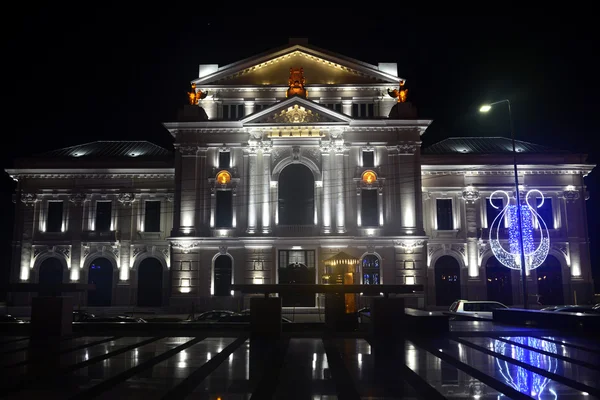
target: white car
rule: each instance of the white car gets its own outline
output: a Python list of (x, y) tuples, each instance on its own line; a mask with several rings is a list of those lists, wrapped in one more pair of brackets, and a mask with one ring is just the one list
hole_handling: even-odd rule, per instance
[(456, 300), (450, 307), (449, 311), (454, 313), (468, 315), (475, 317), (479, 317), (488, 319), (492, 319), (494, 309), (505, 309), (510, 308), (505, 305), (499, 302), (493, 301), (478, 301), (460, 300)]

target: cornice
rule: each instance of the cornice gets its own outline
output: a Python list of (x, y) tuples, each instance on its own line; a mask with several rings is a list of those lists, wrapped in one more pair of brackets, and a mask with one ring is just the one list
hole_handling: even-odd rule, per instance
[(65, 172), (61, 173), (40, 171), (35, 173), (29, 172), (19, 172), (15, 171), (11, 172), (7, 171), (14, 180), (29, 178), (42, 179), (113, 179), (117, 178), (136, 179), (174, 179), (175, 175), (174, 172), (169, 174), (145, 173), (103, 173)]

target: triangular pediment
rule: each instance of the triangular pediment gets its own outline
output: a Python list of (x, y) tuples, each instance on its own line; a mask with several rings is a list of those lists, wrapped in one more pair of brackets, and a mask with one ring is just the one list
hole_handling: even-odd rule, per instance
[(348, 123), (353, 119), (345, 114), (339, 113), (312, 101), (296, 96), (290, 98), (275, 104), (268, 108), (247, 116), (241, 121), (243, 125), (260, 124), (302, 124), (304, 125), (309, 124)]
[(323, 50), (306, 45), (293, 45), (280, 50), (249, 58), (220, 68), (211, 74), (192, 81), (198, 86), (211, 85), (230, 85), (234, 86), (245, 85), (288, 85), (289, 73), (290, 68), (303, 68), (307, 86), (316, 85), (369, 84), (386, 83), (396, 84), (401, 79), (383, 71), (376, 66)]

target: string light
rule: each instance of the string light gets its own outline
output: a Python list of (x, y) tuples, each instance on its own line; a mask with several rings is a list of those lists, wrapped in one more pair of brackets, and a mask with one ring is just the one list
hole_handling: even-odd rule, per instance
[[(499, 209), (492, 201), (494, 195), (499, 194), (506, 197), (505, 205), (501, 212), (495, 218), (490, 227), (489, 236), (491, 250), (500, 263), (512, 269), (521, 270), (519, 229), (517, 205), (510, 205), (509, 195), (504, 191), (494, 191), (490, 197), (490, 203), (494, 208)], [(548, 255), (550, 247), (549, 232), (545, 222), (536, 210), (544, 204), (543, 194), (539, 190), (535, 189), (526, 193), (525, 204), (519, 205), (521, 213), (522, 230), (526, 269), (531, 270), (540, 266)], [(508, 222), (508, 252), (500, 241), (500, 231), (502, 222), (506, 218)], [(531, 193), (539, 193), (541, 200), (540, 204), (534, 207), (528, 202)], [(539, 226), (539, 243), (535, 237), (534, 225)], [(533, 224), (535, 219), (538, 224)]]

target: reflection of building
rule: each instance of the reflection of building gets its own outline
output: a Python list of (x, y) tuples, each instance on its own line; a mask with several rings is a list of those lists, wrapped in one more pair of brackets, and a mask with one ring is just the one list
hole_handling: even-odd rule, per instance
[[(518, 303), (519, 273), (497, 266), (487, 243), (487, 230), (496, 210), (485, 200), (496, 189), (512, 192), (512, 159), (510, 141), (502, 138), (451, 138), (421, 150), (421, 136), (432, 121), (418, 119), (394, 63), (372, 65), (297, 42), (268, 53), (224, 66), (201, 65), (189, 102), (176, 121), (164, 124), (175, 139), (175, 152), (144, 142), (99, 142), (53, 151), (44, 156), (19, 161), (9, 173), (20, 182), (12, 281), (32, 281), (55, 279), (77, 282), (96, 281), (106, 294), (90, 304), (190, 306), (191, 302), (224, 306), (234, 303), (230, 283), (341, 282), (349, 273), (356, 284), (425, 284), (427, 304), (445, 306), (457, 298), (482, 299), (488, 297)], [(579, 155), (551, 151), (543, 147), (519, 141), (521, 181), (528, 188), (541, 189), (549, 200), (540, 212), (549, 225), (552, 237), (551, 257), (546, 264), (530, 274), (531, 291), (569, 303), (576, 289), (579, 301), (589, 298), (591, 285), (582, 177), (593, 168)], [(342, 253), (355, 260), (334, 271), (325, 269), (325, 263)], [(315, 299), (301, 295), (285, 304), (314, 306)]]

